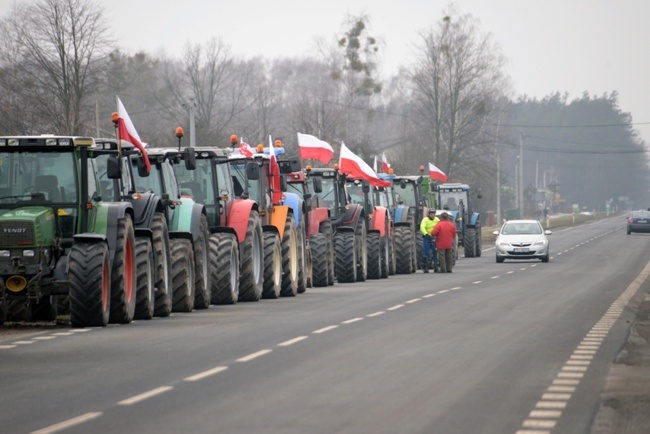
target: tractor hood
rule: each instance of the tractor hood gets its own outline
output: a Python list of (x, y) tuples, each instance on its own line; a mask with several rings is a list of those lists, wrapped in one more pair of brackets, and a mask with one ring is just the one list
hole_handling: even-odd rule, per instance
[(53, 245), (55, 236), (55, 218), (54, 211), (51, 207), (35, 206), (26, 206), (5, 211), (0, 213), (0, 248), (9, 248), (48, 247)]

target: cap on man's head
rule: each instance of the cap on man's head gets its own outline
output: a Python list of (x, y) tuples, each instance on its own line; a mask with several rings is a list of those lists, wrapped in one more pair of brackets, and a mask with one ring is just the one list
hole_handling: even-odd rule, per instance
[(428, 212), (428, 214), (435, 214), (436, 212), (436, 210), (434, 209), (429, 209)]

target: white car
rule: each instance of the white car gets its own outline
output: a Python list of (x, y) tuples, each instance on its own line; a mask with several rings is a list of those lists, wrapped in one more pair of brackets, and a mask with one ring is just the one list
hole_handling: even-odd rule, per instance
[(497, 236), (495, 244), (496, 250), (496, 262), (500, 263), (507, 259), (539, 259), (543, 262), (549, 262), (549, 242), (547, 236), (552, 234), (551, 230), (545, 230), (537, 220), (511, 220), (504, 223), (499, 232), (494, 230), (493, 234)]

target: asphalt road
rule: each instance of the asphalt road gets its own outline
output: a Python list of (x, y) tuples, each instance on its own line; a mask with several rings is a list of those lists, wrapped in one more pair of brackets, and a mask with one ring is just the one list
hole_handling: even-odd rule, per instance
[(634, 313), (627, 307), (640, 293), (650, 268), (650, 234), (626, 235), (622, 218), (611, 218), (572, 228), (556, 229), (551, 237), (551, 263), (534, 261), (495, 263), (493, 246), (484, 246), (482, 258), (460, 258), (452, 274), (417, 274), (361, 283), (310, 289), (297, 297), (225, 306), (125, 325), (89, 329), (43, 328), (33, 332), (0, 336), (0, 433), (180, 433), (528, 433), (589, 433), (611, 363), (625, 341)]

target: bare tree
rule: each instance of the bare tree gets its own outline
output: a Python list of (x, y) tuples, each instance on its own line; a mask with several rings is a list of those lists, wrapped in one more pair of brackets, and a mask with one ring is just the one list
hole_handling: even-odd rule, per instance
[(420, 149), (450, 176), (456, 172), (463, 176), (482, 170), (491, 158), (494, 132), (491, 126), (495, 124), (496, 114), (499, 110), (497, 100), (508, 91), (508, 83), (503, 71), (505, 60), (496, 44), (492, 43), (490, 36), (480, 35), (473, 16), (458, 14), (452, 7), (446, 13), (439, 26), (422, 35), (416, 62), (411, 68), (410, 78), (413, 86), (413, 123)]
[(51, 128), (57, 133), (70, 134), (85, 134), (84, 122), (88, 119), (84, 112), (95, 113), (83, 107), (85, 100), (96, 88), (96, 74), (100, 68), (100, 63), (110, 48), (111, 41), (107, 34), (107, 28), (103, 19), (103, 9), (91, 0), (40, 0), (34, 3), (18, 5), (7, 19), (6, 36), (12, 40), (14, 47), (18, 47), (17, 56), (13, 63), (20, 70), (22, 85), (22, 98), (29, 101), (36, 109), (37, 116), (43, 120), (42, 125)]

